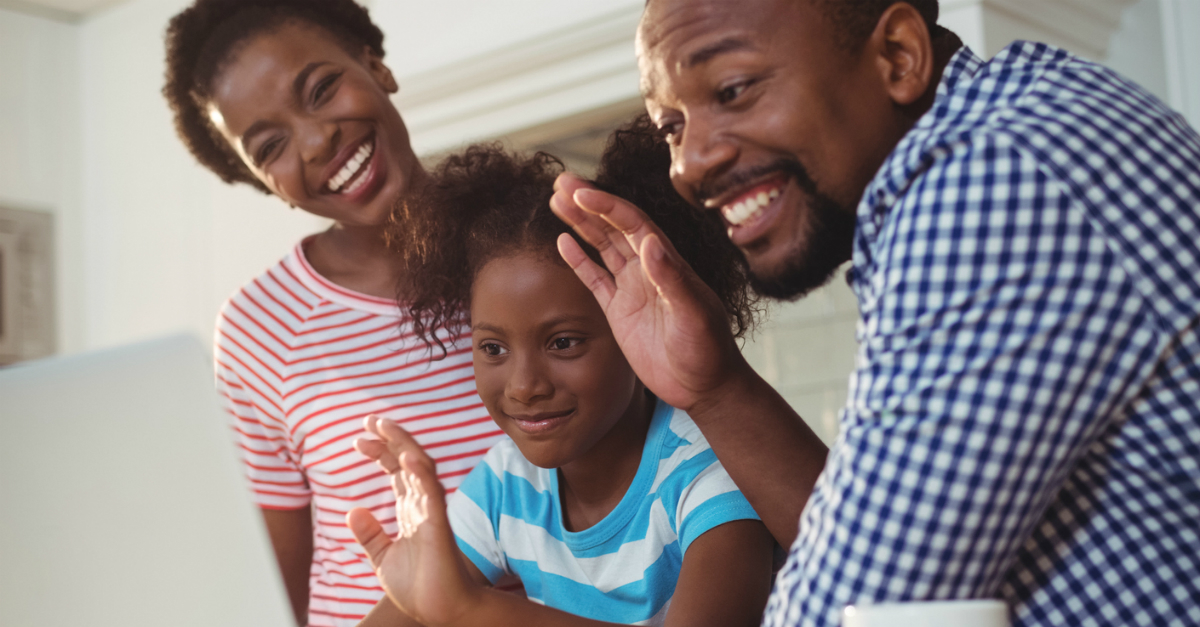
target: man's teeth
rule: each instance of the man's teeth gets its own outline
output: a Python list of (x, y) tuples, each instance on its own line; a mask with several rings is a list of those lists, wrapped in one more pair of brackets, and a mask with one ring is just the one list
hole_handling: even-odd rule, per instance
[[(348, 160), (345, 164), (329, 181), (327, 185), (331, 192), (339, 192), (342, 186), (356, 174), (359, 170), (369, 159), (373, 153), (373, 142), (366, 142), (360, 146), (352, 158)], [(346, 191), (354, 191), (364, 183), (361, 176)]]
[(763, 208), (780, 195), (780, 188), (775, 188), (768, 191), (763, 191), (744, 200), (722, 208), (722, 213), (727, 221), (732, 225), (739, 225), (761, 212)]

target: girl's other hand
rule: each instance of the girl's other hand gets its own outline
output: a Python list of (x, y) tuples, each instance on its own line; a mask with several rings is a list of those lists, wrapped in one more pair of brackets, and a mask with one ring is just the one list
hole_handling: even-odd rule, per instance
[(376, 518), (367, 509), (357, 508), (347, 513), (347, 523), (357, 540), (364, 548), (384, 589), (393, 602), (412, 618), (428, 627), (457, 623), (469, 611), (483, 588), (473, 581), (462, 563), (446, 513), (445, 492), (437, 478), (434, 462), (408, 433), (391, 421), (372, 415), (365, 419), (366, 430), (379, 439), (358, 439), (355, 448), (376, 462), (389, 475), (396, 498), (396, 512), (399, 529), (396, 539), (390, 538)]

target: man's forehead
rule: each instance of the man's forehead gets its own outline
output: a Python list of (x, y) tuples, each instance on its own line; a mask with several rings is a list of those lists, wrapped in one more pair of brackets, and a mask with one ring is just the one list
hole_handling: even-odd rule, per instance
[(641, 69), (643, 94), (649, 96), (655, 89), (656, 74), (664, 71), (673, 74), (677, 74), (693, 66), (701, 64), (722, 53), (736, 50), (757, 48), (769, 35), (771, 16), (778, 13), (781, 6), (801, 0), (650, 0), (639, 25), (636, 43), (639, 62)]

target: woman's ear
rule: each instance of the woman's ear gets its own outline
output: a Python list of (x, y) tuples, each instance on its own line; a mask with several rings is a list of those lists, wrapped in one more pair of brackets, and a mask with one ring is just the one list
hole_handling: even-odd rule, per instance
[(365, 66), (379, 85), (388, 93), (395, 93), (399, 90), (398, 85), (391, 71), (384, 62), (382, 58), (377, 55), (368, 47), (364, 46), (363, 56), (362, 59)]
[(921, 14), (909, 4), (901, 2), (892, 5), (881, 17), (867, 45), (872, 47), (877, 60), (876, 64), (886, 92), (896, 104), (903, 107), (914, 103), (926, 94), (934, 72), (934, 54), (931, 35)]

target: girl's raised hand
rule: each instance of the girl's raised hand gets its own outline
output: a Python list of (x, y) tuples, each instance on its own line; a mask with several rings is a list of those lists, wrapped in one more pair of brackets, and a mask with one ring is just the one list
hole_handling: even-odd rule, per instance
[(395, 539), (390, 538), (369, 510), (357, 508), (347, 513), (347, 523), (359, 543), (364, 547), (383, 587), (393, 602), (415, 620), (429, 627), (454, 623), (467, 610), (482, 587), (472, 581), (461, 560), (446, 513), (445, 493), (436, 475), (435, 463), (408, 433), (391, 421), (372, 415), (365, 419), (366, 430), (379, 439), (358, 439), (355, 448), (378, 463), (390, 476), (396, 499), (398, 533)]

